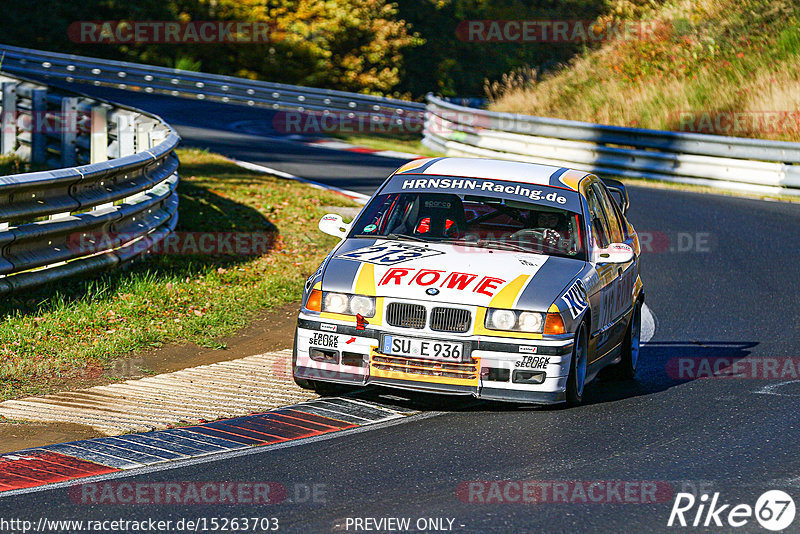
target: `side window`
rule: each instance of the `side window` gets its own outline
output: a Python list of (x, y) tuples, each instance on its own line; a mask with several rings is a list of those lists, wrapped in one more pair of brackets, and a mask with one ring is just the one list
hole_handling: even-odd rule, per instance
[(594, 190), (606, 216), (607, 225), (609, 233), (608, 237), (610, 241), (615, 243), (624, 242), (625, 238), (625, 233), (621, 222), (617, 214), (613, 201), (605, 190), (603, 186), (595, 182), (591, 187)]
[(608, 230), (605, 221), (605, 216), (592, 186), (586, 189), (586, 197), (589, 209), (589, 213), (591, 220), (592, 229), (596, 242), (596, 246), (603, 248), (607, 247), (610, 243)]

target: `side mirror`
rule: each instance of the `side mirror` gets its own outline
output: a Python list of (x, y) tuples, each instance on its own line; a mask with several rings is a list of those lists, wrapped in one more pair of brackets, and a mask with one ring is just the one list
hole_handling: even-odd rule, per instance
[(613, 243), (606, 248), (598, 250), (598, 261), (602, 263), (608, 263), (621, 264), (633, 261), (634, 257), (634, 252), (632, 247), (623, 243)]
[(350, 228), (350, 224), (345, 224), (341, 216), (337, 214), (328, 214), (323, 216), (319, 223), (319, 229), (325, 233), (343, 240)]

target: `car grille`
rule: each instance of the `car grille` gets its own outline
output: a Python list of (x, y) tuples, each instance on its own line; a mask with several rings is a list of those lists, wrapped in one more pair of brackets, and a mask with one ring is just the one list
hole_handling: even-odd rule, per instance
[(397, 327), (421, 329), (425, 327), (426, 321), (426, 310), (424, 306), (418, 304), (398, 303), (391, 303), (387, 306), (386, 315), (386, 320), (389, 325)]
[(400, 372), (420, 375), (440, 377), (466, 379), (476, 379), (479, 365), (477, 360), (473, 358), (468, 362), (444, 362), (421, 359), (373, 354), (372, 359), (372, 366), (378, 370)]
[(471, 319), (471, 314), (468, 310), (462, 309), (437, 307), (432, 309), (430, 320), (430, 328), (435, 331), (459, 333), (463, 333), (469, 330)]

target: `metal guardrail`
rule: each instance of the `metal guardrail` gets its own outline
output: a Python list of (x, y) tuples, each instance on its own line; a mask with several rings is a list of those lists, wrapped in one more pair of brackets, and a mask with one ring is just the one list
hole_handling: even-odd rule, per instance
[(0, 103), (0, 146), (3, 155), (14, 155), (37, 164), (65, 168), (0, 177), (0, 294), (44, 284), (75, 274), (114, 267), (146, 251), (172, 231), (177, 223), (178, 158), (173, 151), (181, 140), (178, 135), (158, 117), (133, 109), (49, 88), (38, 83), (1, 75), (2, 99)]
[(771, 194), (800, 195), (800, 143), (651, 130), (600, 125), (583, 122), (487, 111), (455, 105), (428, 94), (423, 144), (434, 150), (453, 155), (507, 159), (562, 166), (608, 175), (652, 179)]
[(368, 115), (375, 121), (423, 122), (425, 104), (346, 92), (244, 79), (230, 76), (216, 75), (126, 62), (107, 60), (0, 45), (3, 71), (39, 78), (53, 78), (70, 82), (87, 83), (123, 89), (131, 89), (197, 99), (264, 107), (279, 110), (348, 114), (353, 117), (357, 115)]

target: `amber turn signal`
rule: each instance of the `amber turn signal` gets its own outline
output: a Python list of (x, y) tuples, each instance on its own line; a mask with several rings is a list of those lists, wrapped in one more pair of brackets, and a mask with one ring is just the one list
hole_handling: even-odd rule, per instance
[(308, 310), (320, 312), (321, 311), (322, 297), (322, 291), (316, 289), (312, 289), (310, 293), (305, 306)]
[(560, 313), (547, 313), (545, 323), (543, 334), (548, 335), (559, 335), (565, 333), (565, 327), (562, 319)]

